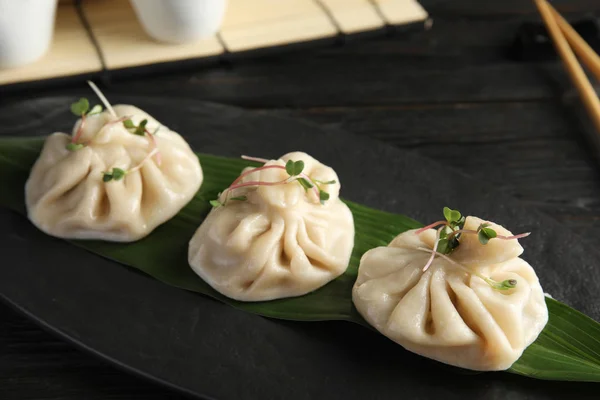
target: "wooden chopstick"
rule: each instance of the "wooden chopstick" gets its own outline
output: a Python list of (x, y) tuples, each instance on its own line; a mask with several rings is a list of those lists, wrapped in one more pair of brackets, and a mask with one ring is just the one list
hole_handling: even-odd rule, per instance
[(535, 3), (553, 40), (556, 49), (560, 55), (564, 63), (565, 67), (578, 91), (583, 102), (598, 131), (600, 132), (600, 101), (593, 87), (570, 47), (557, 22), (554, 17), (554, 13), (550, 7), (546, 0), (534, 0)]
[(594, 75), (598, 79), (600, 80), (600, 57), (588, 44), (575, 30), (558, 12), (552, 5), (548, 3), (549, 8), (552, 10), (554, 17), (559, 27), (572, 48), (575, 52)]

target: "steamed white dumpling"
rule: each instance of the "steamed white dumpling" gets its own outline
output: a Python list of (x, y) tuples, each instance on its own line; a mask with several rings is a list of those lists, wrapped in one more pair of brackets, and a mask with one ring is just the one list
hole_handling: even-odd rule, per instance
[[(182, 137), (164, 126), (140, 109), (127, 105), (118, 105), (113, 107), (118, 117), (114, 117), (107, 111), (86, 117), (79, 142), (86, 145), (73, 152), (66, 148), (73, 136), (63, 133), (54, 133), (47, 138), (41, 154), (32, 169), (25, 189), (28, 217), (39, 229), (53, 236), (74, 239), (94, 239), (125, 242), (137, 240), (147, 235), (158, 226), (171, 218), (192, 199), (202, 183), (203, 175), (199, 160)], [(136, 126), (144, 119), (148, 120), (146, 128), (153, 133), (158, 153), (149, 157), (155, 146), (148, 136), (137, 135), (126, 129), (119, 118), (129, 116)], [(131, 170), (121, 180), (103, 181), (104, 173), (114, 169)], [(74, 136), (78, 130), (82, 120), (78, 120), (73, 130)]]
[[(302, 295), (315, 290), (344, 273), (348, 265), (354, 243), (354, 225), (351, 210), (338, 198), (340, 187), (337, 175), (334, 170), (304, 153), (288, 153), (278, 160), (269, 161), (265, 166), (284, 166), (288, 160), (303, 161), (305, 166), (303, 172), (315, 180), (325, 182), (336, 181), (332, 184), (322, 185), (323, 190), (329, 193), (329, 199), (322, 204), (312, 189), (307, 191), (297, 182), (271, 186), (251, 186), (235, 189), (231, 195), (236, 197), (245, 196), (245, 201), (229, 200), (226, 205), (212, 209), (189, 243), (189, 262), (194, 271), (217, 291), (231, 298), (244, 301), (261, 301)], [(251, 173), (241, 179), (239, 183), (260, 182), (276, 182), (284, 180), (289, 176), (284, 169), (273, 168)], [(244, 173), (255, 169), (246, 168)], [(219, 200), (224, 201), (225, 192)]]
[[(462, 234), (458, 248), (449, 257), (454, 263), (438, 256), (427, 270), (422, 272), (432, 254), (416, 249), (421, 248), (433, 249), (437, 231), (430, 229), (418, 235), (414, 229), (400, 234), (386, 247), (379, 247), (366, 252), (361, 259), (357, 280), (353, 289), (353, 301), (360, 314), (379, 331), (408, 350), (444, 363), (468, 369), (486, 371), (508, 369), (537, 337), (548, 321), (548, 313), (542, 288), (532, 267), (518, 256), (524, 252), (517, 240), (492, 239), (485, 245), (480, 243), (476, 235)], [(507, 290), (496, 290), (480, 277), (487, 277), (499, 282), (515, 279), (517, 283), (515, 287)], [(474, 217), (467, 217), (463, 229), (476, 230), (483, 221)], [(489, 224), (499, 235), (511, 236), (510, 232), (496, 224)]]

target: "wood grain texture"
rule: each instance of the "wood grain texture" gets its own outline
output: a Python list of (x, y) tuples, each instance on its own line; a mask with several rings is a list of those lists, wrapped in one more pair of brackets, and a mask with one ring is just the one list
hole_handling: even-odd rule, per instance
[(230, 2), (223, 25), (221, 29), (221, 34), (230, 51), (242, 51), (306, 41), (335, 36), (337, 31), (323, 10), (312, 0), (290, 0), (283, 2), (276, 0), (260, 0), (249, 2), (242, 0), (229, 0)]
[[(300, 51), (284, 55), (274, 55), (250, 61), (238, 60), (228, 68), (208, 68), (185, 74), (157, 77), (166, 93), (249, 107), (365, 106), (422, 103), (482, 102), (507, 101), (534, 101), (551, 99), (561, 95), (561, 88), (556, 78), (565, 74), (560, 63), (535, 64), (514, 62), (509, 56), (509, 49), (521, 24), (530, 19), (516, 16), (476, 21), (454, 17), (435, 18), (432, 30), (350, 42), (342, 46)], [(145, 78), (126, 81), (128, 88), (144, 89)], [(571, 19), (579, 19), (582, 14), (570, 14)], [(114, 89), (122, 90), (118, 81)]]
[(342, 32), (347, 33), (353, 33), (367, 30), (380, 28), (384, 26), (384, 21), (373, 6), (368, 0), (320, 0), (332, 13)]
[[(289, 0), (284, 2), (277, 0), (228, 0), (226, 13), (219, 36), (215, 35), (194, 42), (181, 44), (166, 44), (153, 40), (145, 31), (130, 2), (123, 0), (85, 0), (81, 2), (85, 19), (80, 19), (73, 1), (64, 1), (60, 3), (53, 46), (47, 56), (33, 64), (0, 72), (0, 84), (25, 82), (30, 80), (55, 78), (102, 70), (102, 61), (107, 70), (114, 70), (187, 60), (213, 59), (226, 51), (240, 52), (295, 44), (336, 37), (341, 30), (346, 33), (380, 29), (384, 24), (406, 24), (425, 20), (427, 12), (414, 0), (357, 0), (342, 2), (335, 0)], [(94, 47), (83, 26), (86, 19), (97, 42), (98, 51)]]
[(425, 10), (421, 5), (410, 0), (373, 0), (378, 6), (381, 12), (385, 17), (387, 23), (392, 24), (402, 24), (425, 20), (429, 16)]
[[(419, 0), (429, 12), (437, 16), (460, 16), (480, 18), (505, 16), (508, 15), (538, 15), (534, 3), (530, 0), (514, 0), (492, 1), (470, 0), (449, 1), (447, 0)], [(587, 0), (553, 0), (552, 3), (561, 13), (570, 12), (591, 12), (600, 10), (600, 3)]]
[[(222, 102), (252, 108), (259, 112), (288, 115), (307, 119), (317, 124), (374, 137), (396, 146), (412, 149), (462, 172), (497, 185), (499, 189), (538, 207), (575, 230), (592, 243), (600, 238), (600, 170), (579, 128), (579, 122), (562, 104), (562, 68), (559, 63), (524, 64), (511, 61), (505, 53), (522, 21), (538, 20), (533, 4), (527, 0), (486, 1), (472, 0), (420, 0), (435, 20), (430, 31), (353, 43), (337, 48), (308, 50), (220, 67), (113, 83), (111, 90), (125, 93), (148, 94), (163, 93), (166, 100), (185, 97)], [(121, 372), (54, 338), (5, 306), (0, 306), (0, 395), (2, 399), (78, 400), (83, 399), (179, 399), (179, 396)], [(600, 12), (600, 3), (593, 0), (561, 0), (552, 2), (570, 18), (580, 18), (591, 12)], [(15, 101), (31, 95), (15, 95), (0, 100)], [(557, 389), (555, 399), (563, 398), (568, 394)], [(38, 94), (59, 94), (55, 90)]]
[(584, 236), (600, 239), (600, 230), (581, 218), (588, 213), (600, 213), (600, 175), (576, 120), (559, 102), (525, 103), (463, 103), (443, 105), (425, 105), (361, 108), (320, 108), (278, 112), (288, 115), (307, 119), (326, 127), (338, 128), (376, 138), (403, 148), (412, 149), (425, 156), (435, 159), (451, 168), (460, 170), (482, 181), (492, 182), (502, 191), (541, 208)]
[(133, 377), (74, 348), (70, 345), (58, 340), (3, 304), (0, 308), (0, 380), (0, 397), (4, 400), (30, 400), (87, 399), (92, 400), (115, 399), (178, 399), (183, 398), (164, 389), (155, 387), (138, 378)]
[[(553, 98), (559, 95), (550, 81), (551, 76), (561, 71), (560, 65), (542, 66), (514, 64), (506, 61), (465, 63), (459, 56), (451, 55), (447, 57), (422, 54), (428, 50), (410, 47), (413, 56), (407, 57), (406, 52), (393, 53), (384, 43), (365, 42), (361, 47), (355, 44), (347, 45), (347, 52), (356, 52), (351, 56), (340, 50), (326, 50), (314, 53), (308, 58), (306, 52), (289, 57), (275, 56), (251, 62), (234, 65), (232, 69), (215, 69), (205, 70), (191, 75), (157, 78), (166, 94), (183, 97), (187, 96), (252, 108), (292, 107), (299, 108), (318, 106), (361, 106), (426, 103), (513, 101), (535, 101)], [(144, 78), (127, 81), (126, 87), (141, 89), (147, 84)], [(123, 90), (122, 82), (118, 80), (114, 86), (117, 91)]]

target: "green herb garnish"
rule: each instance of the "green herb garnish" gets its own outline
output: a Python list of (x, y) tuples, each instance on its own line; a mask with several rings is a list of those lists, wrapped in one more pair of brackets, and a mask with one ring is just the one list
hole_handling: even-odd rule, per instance
[(66, 145), (66, 149), (70, 151), (76, 151), (86, 146), (82, 145), (84, 144), (70, 142)]
[(457, 224), (464, 220), (464, 219), (461, 214), (458, 210), (453, 210), (447, 207), (443, 207), (443, 214), (449, 224)]
[(325, 203), (325, 201), (329, 200), (330, 196), (329, 193), (326, 192), (320, 189), (319, 192), (319, 199), (321, 204), (324, 205)]
[(103, 180), (104, 182), (108, 182), (112, 180), (117, 181), (121, 180), (127, 173), (128, 172), (124, 170), (119, 168), (113, 168), (111, 171), (107, 172), (103, 172)]
[(499, 282), (495, 281), (489, 278), (485, 278), (487, 279), (484, 279), (491, 287), (497, 290), (508, 290), (516, 287), (517, 283), (517, 280), (513, 279), (503, 280), (505, 281)]
[(458, 210), (454, 210), (444, 206), (443, 213), (446, 221), (439, 221), (443, 226), (439, 231), (437, 252), (444, 254), (450, 254), (458, 247), (459, 243), (458, 239), (459, 239), (462, 229), (464, 225), (465, 219)]
[(130, 119), (127, 119), (123, 121), (123, 123), (124, 127), (129, 130), (130, 130), (134, 129), (132, 133), (136, 135), (143, 136), (147, 133), (150, 134), (146, 129), (146, 124), (147, 126), (148, 120), (144, 119), (136, 126), (134, 122)]
[(136, 128), (136, 126), (131, 119), (127, 119), (123, 121), (123, 124), (126, 129), (132, 129)]
[(305, 190), (308, 190), (313, 188), (314, 186), (308, 179), (304, 178), (298, 178), (297, 180)]
[(72, 103), (70, 109), (73, 114), (77, 116), (81, 116), (86, 114), (89, 109), (89, 102), (87, 98), (80, 98), (78, 102)]
[(70, 111), (75, 115), (79, 117), (86, 115), (92, 115), (101, 113), (103, 109), (101, 105), (96, 105), (90, 110), (90, 106), (89, 102), (87, 98), (81, 98), (76, 102), (71, 104)]
[[(225, 200), (222, 202), (218, 200), (211, 200), (209, 203), (214, 207), (220, 207), (226, 205), (228, 200), (236, 200), (245, 201), (247, 196), (242, 196), (229, 198), (227, 197), (231, 191), (240, 188), (250, 186), (273, 186), (283, 184), (287, 184), (295, 181), (299, 183), (306, 191), (313, 190), (320, 204), (323, 205), (330, 197), (329, 193), (322, 189), (322, 185), (336, 184), (335, 179), (325, 182), (313, 179), (304, 173), (305, 163), (301, 160), (296, 161), (292, 160), (288, 160), (284, 166), (278, 165), (267, 165), (249, 170), (242, 174), (225, 190), (226, 196)], [(261, 181), (241, 183), (242, 179), (249, 174), (268, 169), (284, 169), (289, 176), (280, 182), (259, 182)], [(242, 156), (245, 159), (266, 164), (269, 160), (254, 157)], [(222, 196), (220, 192), (219, 198)]]
[[(483, 245), (487, 245), (490, 240), (495, 238), (505, 240), (512, 240), (522, 238), (527, 236), (531, 233), (525, 233), (517, 235), (509, 236), (498, 235), (489, 222), (481, 223), (477, 230), (473, 230), (463, 229), (466, 218), (458, 211), (444, 206), (443, 213), (445, 220), (435, 222), (415, 232), (419, 234), (431, 228), (438, 228), (434, 245), (433, 250), (423, 249), (419, 249), (431, 252), (431, 256), (423, 269), (423, 272), (427, 270), (433, 262), (436, 255), (441, 256), (456, 264), (460, 265), (446, 256), (450, 254), (460, 245), (460, 238), (462, 234), (477, 234), (479, 242)], [(517, 281), (513, 279), (497, 282), (488, 277), (480, 276), (476, 271), (469, 271), (484, 280), (493, 288), (499, 290), (506, 290), (514, 288), (517, 284)]]
[(296, 176), (301, 174), (304, 169), (304, 162), (300, 160), (298, 161), (288, 160), (285, 167), (286, 172), (291, 176)]
[(71, 104), (70, 109), (73, 114), (81, 118), (81, 122), (79, 125), (77, 132), (73, 137), (70, 143), (66, 145), (66, 149), (70, 151), (76, 151), (84, 147), (84, 144), (79, 143), (79, 140), (82, 134), (86, 116), (97, 114), (101, 113), (103, 109), (101, 105), (96, 105), (90, 110), (90, 105), (88, 99), (84, 98), (80, 98), (77, 102)]
[[(213, 208), (217, 208), (223, 206), (225, 206), (228, 201), (246, 201), (248, 197), (244, 196), (235, 196), (237, 197), (232, 197), (227, 199), (223, 202), (222, 202), (218, 200), (210, 200), (209, 203)], [(221, 195), (221, 193), (219, 193), (219, 198)]]
[(497, 234), (495, 230), (491, 228), (489, 228), (490, 224), (488, 223), (482, 223), (477, 230), (479, 242), (484, 245), (488, 243), (490, 239), (496, 238)]
[(324, 185), (328, 185), (337, 183), (337, 181), (336, 180), (332, 180), (325, 182), (318, 180), (314, 179), (314, 182), (318, 183), (316, 184)]
[(143, 164), (154, 156), (158, 153), (158, 149), (154, 148), (151, 152), (147, 154), (145, 158), (136, 166), (128, 170), (124, 170), (120, 168), (114, 168), (110, 171), (103, 172), (103, 182), (117, 181), (121, 180), (125, 175), (129, 173), (134, 172), (142, 168)]
[(210, 200), (209, 203), (213, 208), (217, 208), (222, 206), (224, 204), (217, 200)]

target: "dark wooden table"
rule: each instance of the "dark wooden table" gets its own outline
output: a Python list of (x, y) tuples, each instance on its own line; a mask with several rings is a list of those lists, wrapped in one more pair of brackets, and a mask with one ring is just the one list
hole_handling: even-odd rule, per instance
[[(334, 127), (380, 139), (392, 145), (410, 149), (477, 178), (496, 184), (499, 189), (541, 209), (580, 234), (583, 240), (600, 240), (600, 226), (595, 226), (600, 217), (600, 168), (573, 114), (563, 104), (564, 74), (558, 62), (540, 64), (517, 62), (507, 57), (507, 51), (521, 22), (538, 20), (535, 10), (529, 0), (482, 1), (478, 0), (421, 0), (434, 19), (433, 29), (388, 37), (349, 42), (342, 46), (308, 50), (236, 63), (232, 65), (124, 81), (111, 89), (125, 93), (148, 94), (162, 93), (167, 98), (194, 98), (241, 106), (262, 113), (288, 115), (313, 121), (325, 127)], [(55, 338), (6, 306), (0, 305), (0, 399), (176, 399), (180, 396), (116, 369)], [(574, 20), (600, 12), (598, 0), (563, 0), (554, 2), (562, 13)], [(15, 101), (28, 95), (17, 94), (2, 100)], [(58, 94), (57, 89), (42, 94)]]

